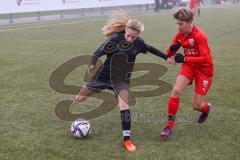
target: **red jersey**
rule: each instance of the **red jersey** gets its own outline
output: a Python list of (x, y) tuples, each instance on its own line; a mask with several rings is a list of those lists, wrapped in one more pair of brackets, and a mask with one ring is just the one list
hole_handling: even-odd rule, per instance
[(198, 5), (199, 1), (198, 3), (199, 0), (190, 0), (190, 2), (189, 6), (191, 10), (194, 8), (198, 7), (199, 3)]
[(172, 52), (171, 50), (170, 52), (170, 47), (171, 45), (176, 43), (180, 43), (184, 50), (185, 61), (183, 65), (186, 64), (193, 68), (196, 72), (199, 72), (209, 76), (213, 76), (214, 71), (213, 62), (210, 49), (208, 45), (207, 35), (198, 27), (194, 25), (193, 26), (192, 30), (189, 35), (183, 34), (179, 32), (176, 35), (167, 50), (167, 55), (171, 56), (175, 55), (177, 51)]

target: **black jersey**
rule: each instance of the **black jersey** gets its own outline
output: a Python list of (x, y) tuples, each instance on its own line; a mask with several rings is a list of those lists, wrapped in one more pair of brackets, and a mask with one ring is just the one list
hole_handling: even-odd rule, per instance
[(125, 34), (124, 32), (120, 32), (115, 34), (114, 34), (110, 37), (97, 49), (92, 57), (92, 61), (91, 64), (95, 65), (98, 58), (104, 55), (106, 55), (106, 59), (103, 64), (100, 68), (97, 73), (93, 78), (94, 80), (103, 82), (108, 83), (113, 83), (117, 81), (119, 83), (126, 82), (124, 83), (129, 83), (131, 77), (131, 73), (133, 69), (134, 63), (137, 55), (141, 53), (147, 53), (148, 50), (150, 52), (165, 59), (168, 57), (164, 54), (158, 50), (149, 45), (144, 42), (144, 40), (139, 37), (137, 37), (135, 41), (132, 43), (126, 41), (125, 38)]

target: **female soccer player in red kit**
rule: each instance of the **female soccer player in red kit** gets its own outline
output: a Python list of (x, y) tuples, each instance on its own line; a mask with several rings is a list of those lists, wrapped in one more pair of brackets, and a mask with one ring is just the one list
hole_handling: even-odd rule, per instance
[[(199, 123), (203, 123), (206, 119), (211, 109), (211, 104), (205, 101), (206, 95), (212, 83), (212, 79), (214, 70), (213, 62), (210, 49), (208, 45), (207, 35), (197, 26), (192, 24), (193, 18), (193, 14), (190, 9), (182, 8), (173, 13), (175, 18), (178, 31), (167, 50), (168, 57), (168, 63), (182, 63), (182, 67), (180, 71), (172, 91), (168, 107), (168, 120), (167, 125), (160, 134), (163, 139), (167, 139), (173, 132), (173, 127), (180, 101), (180, 96), (185, 88), (195, 80), (195, 91), (192, 102), (192, 106), (194, 110), (201, 112), (201, 114), (198, 120)], [(177, 51), (181, 46), (184, 50), (183, 55), (179, 53), (176, 54)]]

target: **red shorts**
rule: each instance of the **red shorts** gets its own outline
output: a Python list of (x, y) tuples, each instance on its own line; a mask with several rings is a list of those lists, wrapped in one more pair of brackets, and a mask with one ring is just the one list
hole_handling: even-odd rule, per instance
[(191, 66), (184, 64), (183, 66), (182, 64), (182, 69), (180, 70), (179, 75), (182, 75), (186, 77), (192, 81), (196, 80), (195, 81), (195, 93), (202, 95), (206, 95), (208, 91), (209, 90), (212, 83), (212, 76), (207, 76), (209, 75), (204, 74), (193, 69)]

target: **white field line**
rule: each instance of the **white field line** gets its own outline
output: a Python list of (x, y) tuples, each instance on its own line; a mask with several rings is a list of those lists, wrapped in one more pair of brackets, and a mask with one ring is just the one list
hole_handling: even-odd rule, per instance
[(88, 20), (84, 21), (72, 22), (63, 23), (45, 24), (39, 24), (28, 26), (31, 24), (22, 25), (18, 25), (18, 26), (14, 28), (10, 28), (0, 29), (0, 32), (14, 31), (19, 30), (32, 29), (45, 27), (54, 26), (58, 26), (67, 25), (76, 24), (88, 22), (92, 22), (103, 21), (101, 20), (93, 19), (95, 20)]

